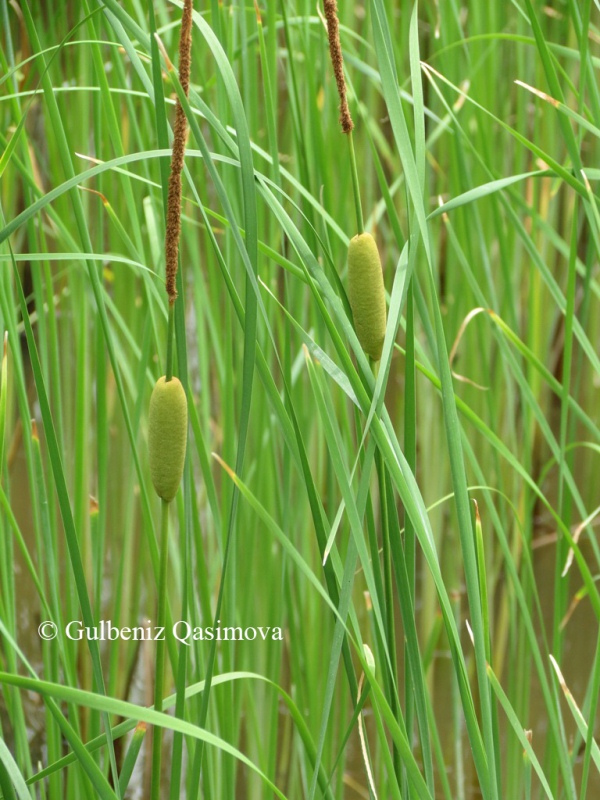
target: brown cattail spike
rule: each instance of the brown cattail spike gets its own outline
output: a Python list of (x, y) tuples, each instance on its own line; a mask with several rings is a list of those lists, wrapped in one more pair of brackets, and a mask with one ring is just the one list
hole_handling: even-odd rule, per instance
[[(176, 108), (171, 164), (168, 188), (167, 217), (165, 245), (166, 269), (166, 289), (170, 304), (174, 303), (177, 297), (176, 281), (181, 223), (181, 202), (182, 188), (181, 175), (184, 163), (187, 127), (185, 112), (178, 100)], [(184, 92), (188, 97), (190, 78), (192, 29), (192, 0), (185, 0), (182, 17), (179, 50), (179, 80)]]
[(348, 134), (352, 132), (354, 126), (349, 109), (346, 94), (346, 84), (344, 76), (343, 63), (343, 58), (339, 33), (339, 24), (337, 12), (337, 4), (336, 0), (324, 0), (324, 9), (327, 26), (330, 54), (338, 92), (340, 99), (340, 116), (339, 120), (344, 133)]

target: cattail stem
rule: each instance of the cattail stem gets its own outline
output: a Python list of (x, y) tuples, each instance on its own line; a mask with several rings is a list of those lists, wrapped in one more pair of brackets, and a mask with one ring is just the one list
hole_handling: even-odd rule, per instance
[(354, 126), (347, 100), (347, 87), (344, 74), (343, 56), (339, 31), (339, 20), (336, 0), (324, 0), (324, 8), (331, 61), (340, 102), (340, 115), (339, 120), (342, 131), (347, 136), (349, 145), (354, 198), (358, 231), (358, 235), (364, 231), (364, 225), (352, 133)]
[[(166, 290), (168, 297), (167, 349), (165, 376), (165, 383), (170, 383), (173, 378), (174, 308), (177, 297), (176, 281), (179, 258), (179, 244), (181, 225), (182, 173), (184, 162), (187, 128), (186, 116), (179, 100), (176, 106), (176, 113), (168, 189), (165, 246), (166, 268)], [(167, 584), (168, 542), (168, 520), (169, 500), (162, 498), (162, 507), (157, 624), (161, 628), (165, 629)], [(192, 18), (193, 0), (185, 0), (183, 11), (179, 44), (179, 79), (186, 97), (189, 92), (191, 62)], [(153, 733), (151, 800), (160, 800), (160, 786), (162, 731), (161, 727), (155, 727)], [(162, 711), (165, 657), (165, 641), (158, 639), (156, 648), (154, 708), (158, 711)]]
[[(168, 550), (169, 516), (169, 502), (161, 500), (161, 515), (160, 565), (158, 593), (157, 626), (164, 629), (166, 618)], [(162, 728), (155, 726), (153, 730), (152, 771), (152, 781), (151, 796), (152, 800), (161, 800), (160, 783), (162, 747)], [(163, 705), (165, 654), (165, 640), (159, 638), (156, 644), (154, 707), (155, 711), (162, 711)]]
[(324, 11), (327, 24), (327, 30), (331, 60), (340, 102), (340, 115), (339, 119), (342, 130), (345, 134), (350, 134), (353, 128), (353, 123), (347, 101), (347, 89), (344, 75), (342, 50), (339, 32), (339, 24), (336, 0), (324, 0)]
[(348, 140), (350, 155), (351, 171), (357, 224), (357, 233), (359, 234), (364, 232), (364, 223), (358, 176), (355, 153), (353, 141), (353, 135), (351, 131), (347, 136)]
[[(174, 306), (177, 296), (176, 282), (179, 259), (179, 243), (181, 227), (182, 169), (183, 171), (187, 129), (187, 122), (181, 103), (177, 101), (167, 202), (167, 215), (165, 241), (166, 273), (166, 289), (168, 300), (167, 348), (165, 378), (165, 383), (170, 383), (173, 378)], [(168, 515), (171, 496), (169, 492), (168, 500), (162, 499), (161, 506), (160, 569), (159, 575), (157, 625), (164, 630), (166, 617), (167, 591), (168, 541), (169, 524)], [(179, 44), (179, 79), (186, 97), (189, 92), (191, 61), (192, 23), (193, 0), (185, 0), (183, 11)], [(161, 795), (160, 786), (162, 739), (162, 729), (156, 726), (153, 731), (151, 800), (159, 800)], [(164, 687), (165, 653), (165, 641), (159, 638), (156, 649), (154, 705), (155, 710), (162, 711)], [(159, 475), (162, 483), (165, 475)]]
[(174, 303), (169, 302), (168, 313), (167, 342), (166, 367), (165, 372), (165, 378), (167, 382), (171, 381), (173, 374), (173, 353), (174, 349), (173, 345), (174, 339)]
[[(400, 715), (398, 697), (393, 687), (398, 687), (398, 676), (396, 666), (396, 644), (393, 591), (392, 556), (391, 550), (390, 525), (386, 479), (386, 468), (384, 459), (380, 450), (378, 449), (375, 456), (378, 479), (381, 522), (382, 532), (382, 548), (384, 567), (383, 572), (385, 604), (385, 616), (384, 623), (387, 629), (387, 636), (392, 665), (388, 683), (390, 688), (390, 706), (395, 718), (399, 721)], [(397, 778), (401, 780), (402, 769), (398, 749), (394, 743), (393, 750), (393, 762)], [(369, 360), (373, 376), (376, 381), (381, 361), (374, 361), (370, 356)], [(383, 668), (388, 671), (387, 663)]]

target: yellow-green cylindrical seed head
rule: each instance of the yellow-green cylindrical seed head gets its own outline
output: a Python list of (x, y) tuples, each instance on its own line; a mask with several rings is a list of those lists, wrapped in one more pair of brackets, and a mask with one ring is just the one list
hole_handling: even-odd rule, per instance
[(148, 447), (151, 478), (156, 492), (165, 501), (170, 502), (176, 495), (182, 476), (185, 458), (187, 435), (187, 399), (181, 382), (174, 376), (168, 383), (163, 375), (156, 383), (150, 399), (148, 430)]
[(381, 262), (376, 243), (372, 235), (368, 233), (362, 233), (352, 238), (349, 245), (348, 258), (348, 295), (353, 314), (354, 325), (357, 336), (364, 351), (375, 361), (380, 361), (382, 352), (386, 326), (386, 303)]

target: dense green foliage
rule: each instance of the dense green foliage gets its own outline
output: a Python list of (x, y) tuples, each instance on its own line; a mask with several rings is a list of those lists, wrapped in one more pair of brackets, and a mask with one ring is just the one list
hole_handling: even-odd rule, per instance
[[(8, 333), (0, 383), (0, 797), (9, 798), (147, 797), (152, 767), (146, 724), (164, 727), (163, 796), (173, 798), (412, 798), (445, 800), (597, 797), (600, 751), (592, 737), (600, 687), (598, 548), (600, 424), (599, 202), (600, 26), (596, 2), (476, 2), (339, 1), (340, 29), (364, 222), (381, 253), (387, 297), (387, 332), (379, 368), (373, 369), (356, 336), (346, 289), (348, 243), (357, 231), (351, 151), (338, 123), (338, 101), (320, 5), (306, 1), (196, 0), (189, 102), (175, 72), (182, 2), (162, 0), (0, 0), (0, 327)], [(151, 484), (147, 445), (149, 396), (166, 363), (167, 319), (163, 242), (172, 121), (178, 96), (188, 118), (174, 368), (187, 392), (189, 429), (182, 489), (163, 514)], [(121, 629), (152, 625), (160, 599), (166, 614), (165, 714), (153, 711), (154, 641), (69, 639), (64, 628), (73, 619), (92, 629), (102, 619)], [(225, 641), (171, 635), (178, 619), (194, 627), (282, 628), (283, 638)], [(160, 530), (169, 532), (168, 592), (158, 592)], [(42, 620), (56, 623), (57, 638), (46, 640), (36, 632)]]

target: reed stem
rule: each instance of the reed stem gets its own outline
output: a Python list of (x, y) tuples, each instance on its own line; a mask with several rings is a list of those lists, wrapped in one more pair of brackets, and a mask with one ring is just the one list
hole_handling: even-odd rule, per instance
[(357, 224), (359, 234), (364, 233), (364, 223), (357, 169), (352, 131), (347, 136), (349, 146), (354, 199)]
[[(386, 484), (386, 471), (383, 457), (381, 452), (378, 448), (375, 455), (379, 492), (380, 515), (382, 538), (383, 571), (385, 606), (385, 619), (386, 631), (392, 664), (388, 682), (390, 707), (396, 719), (400, 722), (400, 713), (397, 693), (398, 679), (396, 664), (396, 644), (394, 611), (392, 561), (388, 502)], [(400, 785), (402, 771), (402, 767), (398, 750), (394, 744), (393, 749), (393, 762), (397, 779)], [(380, 362), (369, 359), (373, 377), (377, 380)], [(384, 663), (384, 670), (389, 670), (388, 666)]]
[(169, 302), (168, 311), (167, 343), (165, 378), (166, 382), (169, 382), (173, 376), (173, 355), (174, 349), (173, 345), (174, 341), (174, 303)]
[[(169, 503), (162, 499), (161, 506), (160, 570), (159, 576), (158, 595), (157, 627), (165, 629), (166, 615), (167, 581), (168, 553), (169, 513)], [(156, 649), (155, 678), (154, 707), (155, 711), (162, 711), (163, 705), (165, 654), (165, 638), (158, 639)], [(160, 800), (160, 787), (162, 736), (162, 728), (155, 726), (153, 731), (152, 776), (151, 800)]]

